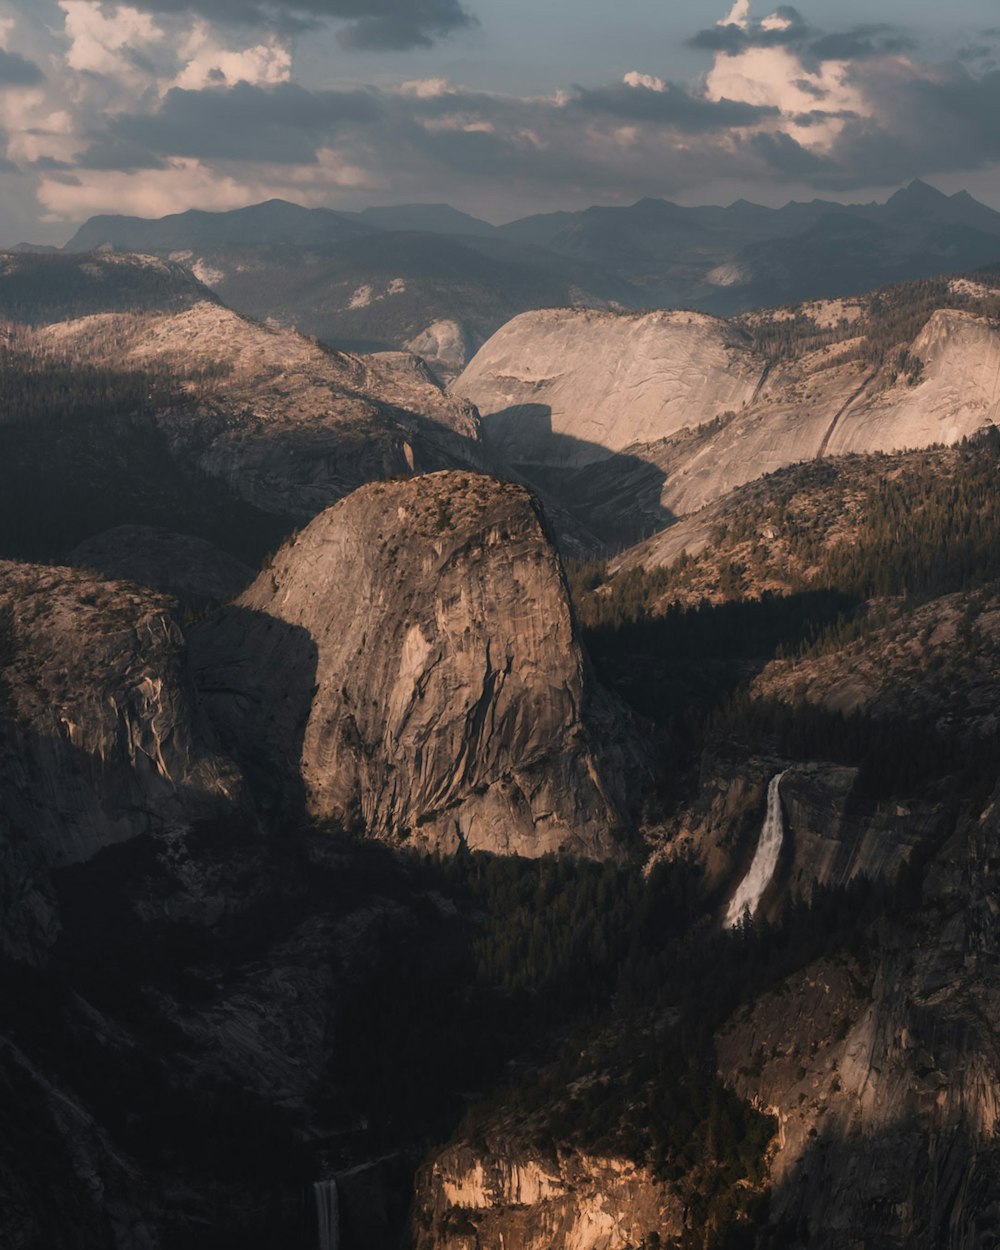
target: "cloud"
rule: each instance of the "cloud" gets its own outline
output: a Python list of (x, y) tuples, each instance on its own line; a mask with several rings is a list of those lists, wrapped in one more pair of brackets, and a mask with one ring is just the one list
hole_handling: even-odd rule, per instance
[(793, 6), (781, 5), (758, 22), (751, 19), (749, 1), (742, 11), (738, 22), (727, 20), (697, 33), (687, 41), (688, 46), (705, 51), (735, 55), (751, 47), (772, 47), (803, 43), (811, 33), (811, 29)]
[(634, 80), (598, 89), (577, 88), (572, 104), (589, 112), (608, 114), (623, 118), (669, 125), (686, 134), (693, 134), (742, 128), (759, 124), (764, 118), (777, 116), (779, 110), (772, 105), (747, 103), (725, 98), (708, 99), (695, 96), (674, 84), (662, 84), (651, 88), (646, 82)]
[(289, 82), (266, 88), (241, 81), (230, 88), (222, 87), (199, 90), (170, 89), (157, 113), (124, 115), (111, 119), (108, 126), (109, 139), (130, 145), (131, 152), (146, 151), (155, 155), (287, 164), (313, 163), (318, 146), (330, 140), (344, 123), (369, 123), (379, 116), (381, 105), (377, 94), (368, 90), (312, 92)]
[[(193, 14), (213, 22), (254, 26), (283, 31), (301, 31), (328, 21), (346, 22), (338, 37), (343, 47), (365, 49), (405, 49), (430, 45), (438, 39), (475, 24), (475, 20), (458, 0), (133, 0), (137, 8), (159, 15)], [(102, 0), (78, 0), (95, 9)]]
[(912, 51), (917, 47), (916, 41), (895, 27), (886, 24), (859, 25), (845, 32), (825, 35), (810, 43), (807, 49), (808, 57), (816, 61), (852, 61), (890, 56)]
[(44, 80), (44, 76), (40, 68), (33, 62), (17, 54), (0, 49), (0, 87), (18, 87), (38, 85)]
[[(451, 199), (486, 215), (653, 197), (700, 196), (722, 184), (748, 195), (754, 186), (843, 193), (1000, 162), (995, 121), (1000, 109), (1000, 84), (988, 61), (920, 61), (908, 33), (883, 24), (816, 30), (789, 4), (754, 13), (749, 2), (732, 5), (721, 22), (693, 40), (707, 53), (704, 76), (690, 83), (671, 81), (665, 66), (650, 61), (615, 82), (577, 85), (534, 96), (468, 90), (436, 75), (392, 85), (315, 89), (294, 80), (294, 23), (335, 21), (347, 43), (418, 43), (468, 24), (462, 0), (136, 0), (118, 7), (89, 0), (59, 0), (66, 29), (52, 31), (47, 60), (41, 43), (13, 44), (14, 27), (0, 19), (0, 44), (55, 68), (45, 80), (0, 93), (0, 129), (9, 132), (3, 158), (24, 172), (13, 184), (20, 203), (35, 192), (48, 215), (72, 219), (101, 210), (152, 213), (233, 206), (275, 196), (309, 204), (360, 206), (373, 200)], [(976, 40), (986, 48), (994, 38), (980, 31)]]
[(729, 15), (721, 20), (716, 24), (721, 27), (733, 26), (744, 29), (749, 25), (750, 7), (750, 0), (735, 0)]

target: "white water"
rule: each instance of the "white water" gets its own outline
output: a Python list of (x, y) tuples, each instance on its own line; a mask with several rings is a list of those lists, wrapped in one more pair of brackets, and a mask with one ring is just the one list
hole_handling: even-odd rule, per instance
[(339, 1250), (339, 1198), (336, 1180), (333, 1179), (314, 1183), (313, 1187), (316, 1204), (318, 1227), (318, 1250)]
[(780, 794), (780, 784), (786, 773), (782, 772), (771, 779), (768, 790), (766, 814), (757, 848), (748, 873), (741, 882), (727, 909), (726, 926), (732, 929), (740, 923), (747, 908), (752, 916), (758, 907), (765, 890), (770, 883), (776, 870), (784, 836), (784, 825)]

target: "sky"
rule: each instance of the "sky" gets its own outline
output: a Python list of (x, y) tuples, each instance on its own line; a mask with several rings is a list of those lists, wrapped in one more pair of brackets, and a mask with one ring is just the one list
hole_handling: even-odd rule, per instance
[(879, 199), (918, 176), (949, 192), (964, 188), (1000, 209), (1000, 11), (995, 0), (951, 0), (947, 5), (898, 0), (804, 0), (793, 6), (747, 0), (171, 0), (0, 0), (0, 243), (66, 241), (77, 223), (98, 212), (158, 216), (194, 207), (221, 211), (277, 196), (311, 206), (357, 209), (372, 204), (445, 201), (497, 223), (532, 213), (660, 196), (686, 204), (824, 198), (852, 201)]

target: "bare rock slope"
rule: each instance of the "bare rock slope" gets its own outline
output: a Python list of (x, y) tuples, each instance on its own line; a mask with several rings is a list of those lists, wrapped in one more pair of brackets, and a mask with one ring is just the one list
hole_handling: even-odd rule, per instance
[(721, 320), (697, 313), (673, 312), (626, 314), (566, 308), (521, 314), (496, 333), (471, 362), (454, 387), (454, 392), (474, 402), (486, 418), (484, 429), (491, 446), (513, 463), (550, 463), (574, 467), (601, 459), (636, 443), (646, 443), (709, 420), (719, 412), (744, 406), (753, 396), (764, 367), (748, 348), (747, 336)]
[(180, 384), (174, 401), (155, 415), (174, 448), (210, 476), (223, 479), (238, 495), (264, 510), (306, 519), (367, 480), (466, 463), (475, 458), (476, 418), (469, 405), (447, 398), (414, 359), (404, 354), (365, 358), (328, 351), (293, 331), (264, 327), (204, 299), (177, 313), (139, 315), (101, 313), (49, 325), (35, 331), (25, 346), (50, 358), (131, 371), (165, 371)]
[(662, 527), (674, 516), (690, 513), (745, 483), (790, 464), (830, 456), (952, 445), (996, 423), (1000, 412), (1000, 338), (994, 312), (996, 292), (979, 284), (952, 285), (939, 295), (946, 305), (919, 313), (927, 293), (903, 289), (882, 301), (819, 304), (752, 315), (737, 324), (691, 313), (623, 314), (554, 310), (518, 317), (486, 343), (451, 389), (479, 406), (488, 445), (578, 510), (598, 532), (620, 542)]
[(192, 641), (201, 684), (221, 730), (276, 795), (298, 784), (307, 807), (317, 817), (386, 839), (452, 850), (461, 846), (534, 856), (561, 849), (596, 857), (613, 855), (624, 812), (617, 796), (632, 741), (607, 696), (594, 687), (576, 637), (563, 574), (531, 496), (520, 486), (454, 471), (367, 486), (324, 513), (286, 547), (235, 605), (197, 631)]

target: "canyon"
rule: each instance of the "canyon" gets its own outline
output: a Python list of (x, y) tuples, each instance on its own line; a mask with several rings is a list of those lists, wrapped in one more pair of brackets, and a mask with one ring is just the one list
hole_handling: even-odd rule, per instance
[[(996, 500), (1000, 290), (991, 271), (738, 315), (572, 307), (517, 312), (445, 388), (433, 370), (465, 363), (458, 315), (406, 351), (346, 352), (233, 311), (183, 263), (111, 252), (3, 257), (0, 278), (5, 405), (0, 431), (0, 970), (6, 1003), (0, 1034), (0, 1242), (85, 1250), (354, 1250), (601, 1250), (808, 1246), (972, 1250), (997, 1238), (996, 1097), (997, 658), (1000, 651), (1000, 507)], [(378, 239), (375, 220), (313, 224)], [(373, 276), (359, 311), (389, 299)]]

